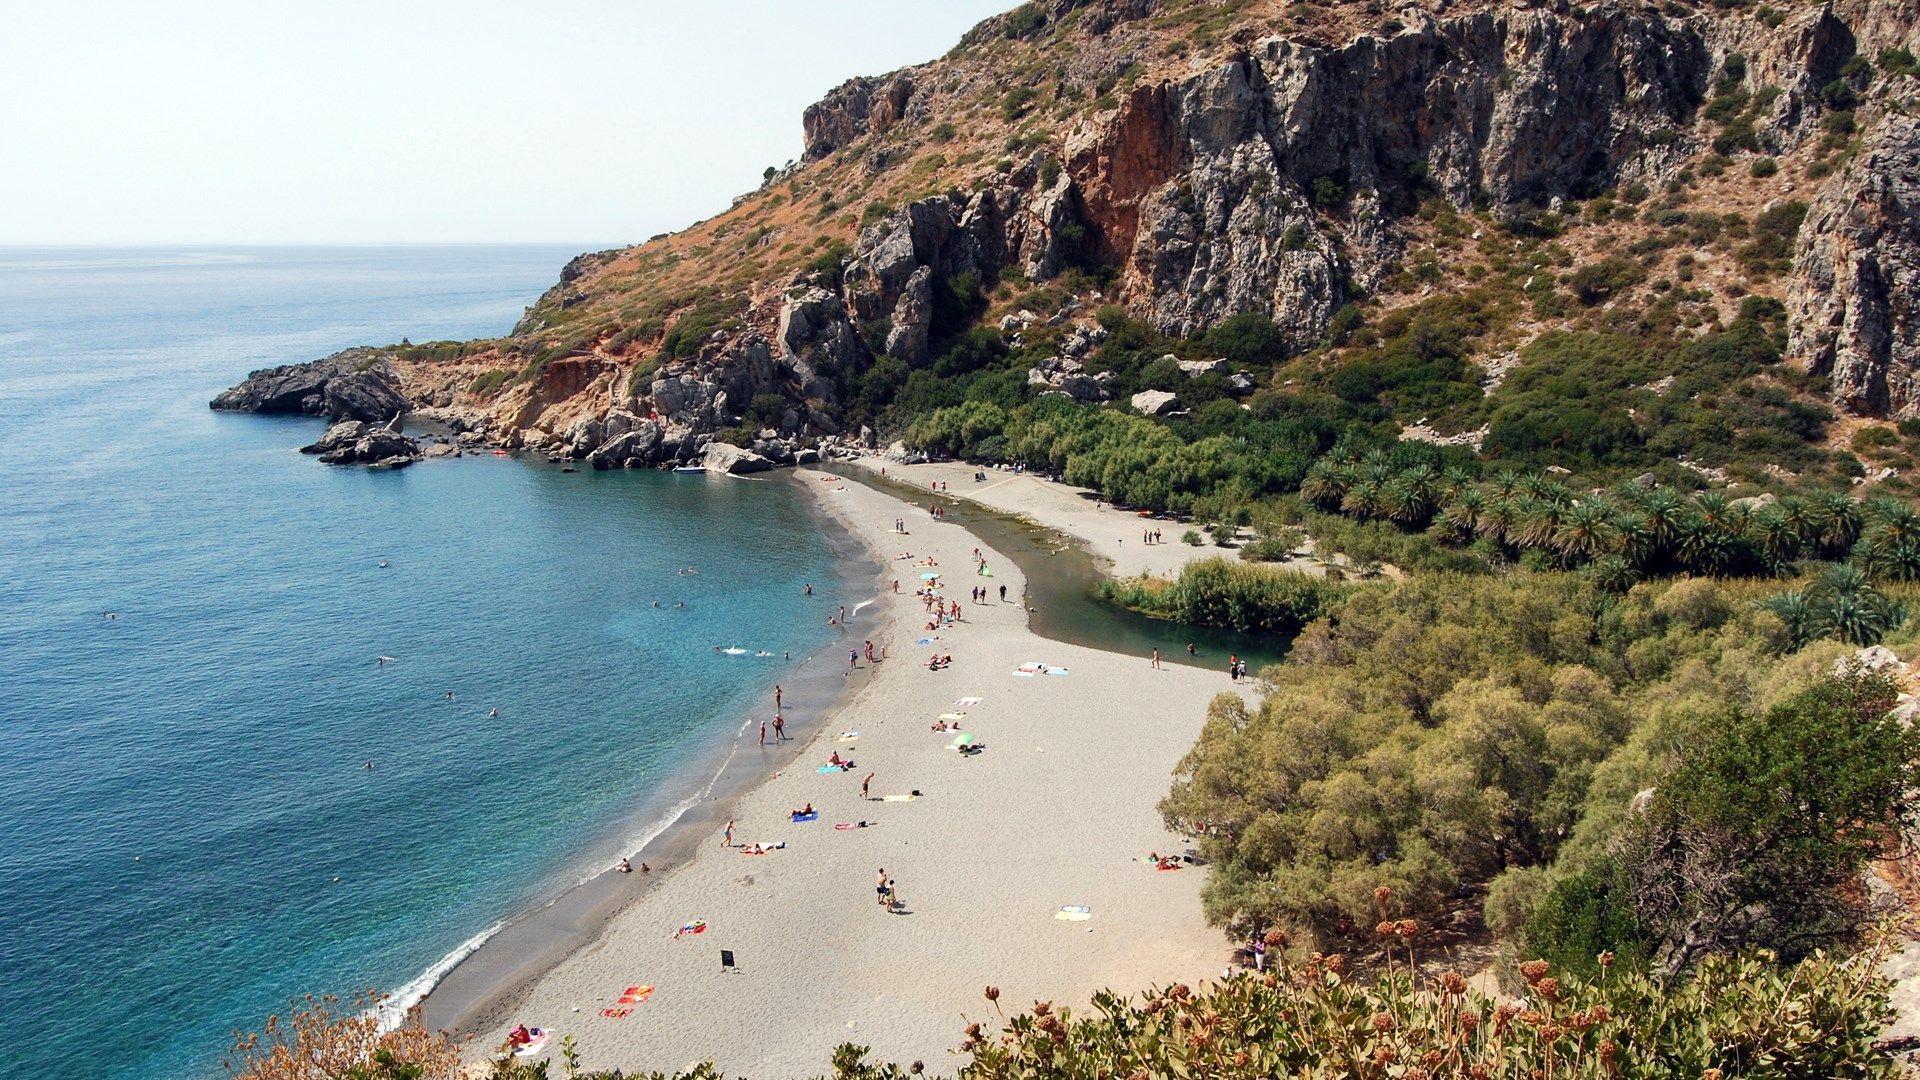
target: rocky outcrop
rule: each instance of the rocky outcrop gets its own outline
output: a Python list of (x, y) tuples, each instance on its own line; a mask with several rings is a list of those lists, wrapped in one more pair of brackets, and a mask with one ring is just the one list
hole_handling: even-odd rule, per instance
[(1792, 327), (1788, 353), (1800, 357), (1810, 370), (1828, 374), (1834, 401), (1851, 412), (1878, 417), (1920, 416), (1920, 121), (1893, 115), (1880, 125), (1868, 147), (1815, 199), (1801, 228), (1795, 274), (1787, 299)]
[(914, 92), (913, 80), (904, 72), (882, 79), (866, 77), (854, 78), (836, 88), (820, 101), (808, 107), (803, 114), (804, 160), (817, 160), (867, 135), (884, 133), (904, 117)]
[[(1541, 9), (1478, 13), (1445, 20), (1408, 12), (1408, 24), (1388, 36), (1364, 34), (1336, 49), (1276, 36), (1259, 42), (1239, 57), (1181, 81), (1135, 88), (1108, 124), (1068, 142), (1069, 165), (1100, 251), (1126, 262), (1133, 297), (1163, 332), (1195, 334), (1239, 311), (1265, 311), (1301, 346), (1317, 338), (1353, 286), (1368, 288), (1380, 281), (1400, 254), (1391, 222), (1425, 191), (1465, 207), (1477, 197), (1505, 203), (1579, 194), (1648, 176), (1687, 151), (1679, 136), (1702, 97), (1711, 60), (1698, 34), (1651, 11), (1599, 7), (1568, 15)], [(1656, 143), (1647, 132), (1673, 135)]]
[(1173, 412), (1178, 406), (1177, 394), (1165, 391), (1147, 390), (1133, 394), (1129, 402), (1134, 410), (1145, 416), (1162, 416)]
[(323, 416), (331, 420), (388, 421), (411, 409), (391, 362), (374, 349), (346, 350), (315, 362), (253, 371), (242, 383), (218, 395), (209, 403), (212, 409), (267, 414), (293, 414)]
[(773, 462), (759, 454), (728, 443), (715, 441), (707, 444), (703, 460), (704, 467), (710, 472), (737, 475), (765, 471), (773, 466)]
[(382, 468), (402, 468), (422, 458), (422, 448), (418, 441), (389, 427), (371, 425), (363, 421), (347, 420), (333, 425), (314, 443), (302, 448), (300, 452), (318, 455), (320, 461), (327, 464), (360, 464)]

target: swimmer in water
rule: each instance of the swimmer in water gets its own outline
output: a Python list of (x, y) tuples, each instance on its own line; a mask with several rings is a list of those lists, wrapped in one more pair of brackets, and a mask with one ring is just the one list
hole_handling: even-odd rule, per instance
[(491, 718), (499, 716), (497, 707), (491, 707), (488, 712), (488, 716)]
[(363, 765), (363, 770), (370, 771), (374, 769), (374, 762), (369, 759)]
[(445, 695), (446, 700), (451, 701), (455, 700), (456, 694), (452, 691), (448, 691)]
[(378, 564), (380, 568), (389, 568), (390, 564), (388, 560), (382, 559)]

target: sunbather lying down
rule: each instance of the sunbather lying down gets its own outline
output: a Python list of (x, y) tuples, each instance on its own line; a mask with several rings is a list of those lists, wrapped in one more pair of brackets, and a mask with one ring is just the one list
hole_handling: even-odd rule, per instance
[(764, 855), (776, 850), (785, 849), (785, 842), (748, 844), (740, 849), (741, 853), (747, 855)]

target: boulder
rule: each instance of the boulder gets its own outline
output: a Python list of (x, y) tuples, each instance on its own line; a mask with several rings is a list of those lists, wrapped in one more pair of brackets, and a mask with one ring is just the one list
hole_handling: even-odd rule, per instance
[(1179, 361), (1177, 365), (1183, 374), (1190, 378), (1211, 374), (1226, 376), (1231, 373), (1231, 367), (1224, 357), (1211, 360)]
[(323, 436), (324, 449), (309, 452), (318, 452), (320, 461), (327, 464), (361, 464), (385, 468), (400, 468), (419, 460), (422, 455), (420, 443), (410, 437), (386, 428), (364, 428), (356, 432), (337, 424), (328, 434), (334, 439)]
[(767, 458), (732, 444), (715, 441), (707, 444), (703, 463), (708, 472), (737, 475), (765, 471), (773, 466)]
[(1230, 376), (1228, 382), (1228, 388), (1231, 393), (1237, 396), (1242, 396), (1252, 393), (1257, 388), (1257, 384), (1251, 375), (1244, 373), (1237, 373)]
[(1133, 408), (1144, 416), (1162, 416), (1174, 410), (1178, 403), (1177, 395), (1166, 391), (1148, 390), (1134, 394), (1130, 401)]

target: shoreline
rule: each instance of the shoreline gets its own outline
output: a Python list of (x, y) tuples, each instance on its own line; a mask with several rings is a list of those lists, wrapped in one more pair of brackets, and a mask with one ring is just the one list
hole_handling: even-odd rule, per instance
[[(1137, 856), (1178, 848), (1153, 809), (1179, 756), (1192, 744), (1211, 694), (1233, 689), (1224, 678), (1195, 667), (1149, 673), (1142, 659), (1039, 639), (1028, 626), (1025, 577), (1005, 555), (861, 482), (822, 485), (817, 470), (794, 470), (823, 513), (860, 544), (880, 597), (851, 640), (870, 636), (891, 658), (849, 681), (795, 741), (792, 758), (835, 748), (862, 760), (856, 775), (826, 780), (809, 769), (781, 768), (675, 821), (671, 870), (619, 892), (571, 928), (578, 936), (511, 964), (504, 984), (455, 1010), (445, 990), (429, 1025), (474, 1034), (482, 1052), (515, 1021), (577, 1035), (590, 1068), (676, 1068), (712, 1057), (727, 1073), (806, 1074), (825, 1068), (835, 1042), (854, 1037), (890, 1059), (940, 1058), (960, 1037), (956, 1009), (979, 1004), (977, 979), (1078, 1004), (1105, 986), (1128, 993), (1155, 982), (1215, 975), (1229, 950), (1198, 915), (1202, 870), (1156, 875)], [(911, 641), (924, 614), (910, 594), (917, 582), (887, 551), (893, 545), (937, 556), (956, 593), (970, 546), (985, 549), (1010, 598), (967, 607), (967, 619), (940, 635), (956, 655), (955, 672), (926, 672)], [(942, 696), (965, 691), (989, 699), (980, 737), (992, 747), (976, 758), (942, 753), (946, 737), (918, 732)], [(903, 895), (927, 904), (860, 932), (871, 918), (872, 861), (900, 867)], [(742, 822), (735, 838), (804, 844), (749, 861), (718, 847), (716, 832), (727, 815)], [(937, 803), (845, 802), (843, 789), (872, 768), (881, 792), (920, 790)], [(660, 993), (628, 1017), (601, 1017), (606, 985), (657, 985)], [(1005, 672), (1038, 654), (1071, 670), (1068, 679), (1008, 679)], [(738, 949), (748, 978), (718, 975), (709, 955), (712, 946)], [(1091, 899), (1096, 920), (1083, 925), (1051, 919), (1053, 907)], [(1060, 803), (1056, 763), (1092, 785), (1082, 798)], [(713, 933), (667, 946), (672, 926), (693, 918), (711, 919)], [(1055, 939), (1059, 954), (1040, 966), (1018, 940), (1032, 934)], [(804, 800), (822, 809), (821, 823), (789, 825), (781, 808)], [(834, 831), (826, 816), (877, 820), (879, 828)], [(877, 523), (910, 514), (907, 537), (878, 529)], [(857, 743), (821, 735), (844, 727), (865, 731)], [(870, 986), (876, 967), (905, 983)], [(920, 1000), (875, 1007), (902, 992)], [(774, 922), (750, 913), (771, 902)], [(1132, 708), (1165, 714), (1144, 723)], [(839, 1020), (799, 1015), (824, 1008)]]
[[(717, 738), (702, 759), (714, 767), (676, 776), (686, 793), (666, 806), (637, 815), (620, 828), (642, 832), (645, 838), (625, 856), (636, 868), (643, 862), (655, 866), (651, 873), (622, 874), (610, 865), (533, 902), (470, 938), (395, 992), (395, 1001), (381, 1012), (392, 1023), (410, 1011), (429, 1030), (459, 1031), (470, 1027), (475, 1017), (507, 1009), (535, 976), (595, 939), (607, 921), (666, 879), (698, 847), (698, 839), (725, 822), (731, 807), (764, 777), (764, 764), (742, 760), (753, 747), (742, 742), (755, 723), (751, 713), (727, 736)], [(811, 731), (845, 703), (854, 686), (834, 669), (836, 642), (793, 664), (778, 680), (784, 689), (789, 735), (786, 746), (771, 744), (781, 768), (795, 759), (812, 737)], [(877, 584), (839, 570), (843, 592), (849, 601), (848, 627), (864, 629), (873, 619), (864, 612), (878, 597)], [(829, 549), (840, 565), (863, 545), (836, 517), (817, 513)], [(402, 1000), (409, 988), (426, 980), (430, 984), (411, 1001)], [(798, 483), (792, 469), (777, 482)], [(794, 715), (816, 718), (795, 722)]]

